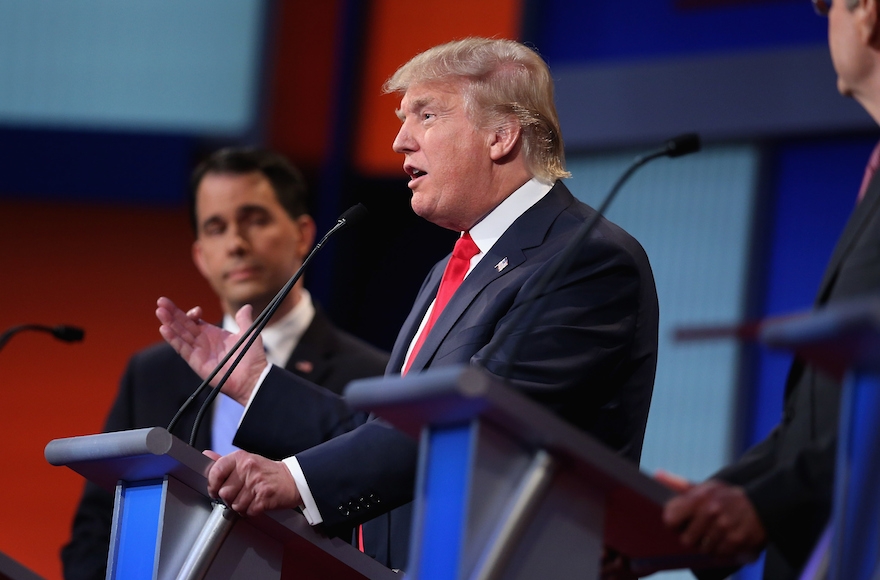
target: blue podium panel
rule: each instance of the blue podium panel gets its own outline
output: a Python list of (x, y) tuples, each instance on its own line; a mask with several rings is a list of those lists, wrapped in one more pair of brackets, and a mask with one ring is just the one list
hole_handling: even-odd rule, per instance
[(417, 577), (423, 580), (450, 580), (458, 577), (458, 571), (465, 535), (469, 475), (475, 430), (470, 423), (433, 429), (428, 436), (426, 467), (423, 484), (424, 504), (422, 525), (420, 531), (422, 535)]
[(157, 552), (158, 533), (164, 488), (164, 480), (151, 480), (132, 483), (121, 482), (117, 494), (118, 508), (114, 516), (120, 524), (113, 527), (119, 532), (111, 545), (110, 566), (108, 577), (114, 580), (151, 580), (154, 576)]
[(875, 373), (853, 373), (845, 385), (841, 405), (841, 419), (835, 480), (835, 499), (833, 525), (838, 532), (833, 542), (829, 577), (833, 579), (872, 580), (878, 569), (878, 548), (880, 544), (880, 448), (880, 377)]

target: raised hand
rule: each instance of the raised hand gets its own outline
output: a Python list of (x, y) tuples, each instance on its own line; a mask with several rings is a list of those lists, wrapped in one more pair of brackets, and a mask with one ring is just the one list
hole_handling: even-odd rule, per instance
[[(250, 305), (243, 306), (235, 316), (241, 332), (234, 334), (200, 319), (201, 309), (195, 308), (185, 313), (168, 298), (162, 297), (157, 300), (156, 316), (161, 323), (159, 331), (162, 336), (201, 378), (206, 378), (234, 345), (243, 333), (252, 323), (252, 314)], [(221, 390), (243, 405), (247, 403), (260, 375), (267, 365), (261, 340), (259, 336)], [(234, 356), (220, 373), (212, 380), (212, 386), (216, 384), (225, 373)]]

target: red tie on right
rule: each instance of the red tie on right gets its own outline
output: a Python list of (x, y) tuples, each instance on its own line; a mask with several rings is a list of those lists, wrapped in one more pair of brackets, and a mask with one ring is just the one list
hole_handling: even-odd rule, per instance
[(857, 202), (861, 202), (875, 173), (880, 166), (880, 143), (878, 143), (873, 150), (866, 167), (859, 193), (858, 195)]
[(471, 259), (477, 255), (480, 251), (468, 232), (465, 232), (456, 243), (451, 257), (444, 271), (430, 316), (405, 363), (402, 374), (406, 374), (438, 317), (462, 282), (469, 269)]

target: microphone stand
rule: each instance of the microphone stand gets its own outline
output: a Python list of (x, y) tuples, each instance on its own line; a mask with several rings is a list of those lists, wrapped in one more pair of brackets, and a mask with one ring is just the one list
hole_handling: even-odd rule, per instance
[(331, 236), (341, 229), (364, 218), (367, 212), (363, 204), (357, 204), (342, 214), (334, 225), (323, 237), (307, 256), (298, 270), (287, 282), (218, 364), (183, 404), (172, 419), (167, 428), (170, 433), (194, 399), (199, 396), (237, 351), (238, 355), (227, 371), (202, 404), (194, 421), (189, 441), (189, 445), (194, 445), (197, 431), (207, 410), (219, 394), (222, 387), (227, 381), (247, 351), (302, 275), (306, 266)]

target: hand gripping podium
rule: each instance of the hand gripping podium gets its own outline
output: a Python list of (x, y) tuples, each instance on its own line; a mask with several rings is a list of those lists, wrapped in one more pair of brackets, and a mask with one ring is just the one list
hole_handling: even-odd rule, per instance
[[(767, 321), (762, 326), (759, 339), (770, 347), (787, 349), (836, 376), (846, 376), (841, 397), (832, 515), (829, 528), (820, 543), (805, 570), (802, 578), (827, 578), (831, 580), (871, 580), (880, 578), (880, 560), (877, 555), (880, 544), (880, 297), (868, 297), (844, 303), (838, 303), (803, 315)], [(827, 577), (822, 570), (822, 558), (827, 558)]]
[(391, 579), (400, 577), (340, 539), (323, 537), (310, 527), (303, 516), (295, 510), (277, 510), (253, 518), (236, 516), (232, 511), (208, 498), (206, 475), (213, 461), (163, 429), (151, 428), (53, 440), (46, 446), (45, 455), (50, 464), (67, 466), (105, 489), (116, 492), (107, 578), (123, 580), (150, 579), (239, 579), (256, 580), (285, 578), (310, 579)]
[(386, 377), (354, 381), (346, 388), (346, 397), (352, 406), (372, 412), (420, 440), (419, 466), (407, 577), (420, 580), (485, 579), (598, 578), (602, 551), (605, 544), (630, 557), (636, 569), (651, 570), (718, 564), (686, 550), (661, 522), (661, 508), (672, 492), (591, 437), (476, 367), (445, 367), (399, 378)]

